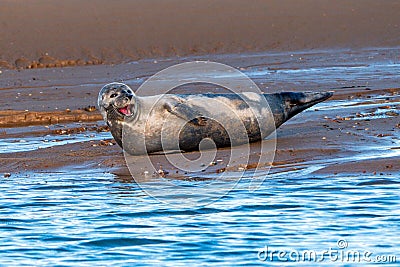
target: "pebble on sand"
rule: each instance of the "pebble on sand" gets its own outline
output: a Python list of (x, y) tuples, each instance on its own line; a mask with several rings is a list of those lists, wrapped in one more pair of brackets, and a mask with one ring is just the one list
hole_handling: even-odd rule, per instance
[(3, 68), (7, 69), (11, 68), (11, 67), (7, 61), (0, 60), (0, 69)]
[(96, 107), (94, 106), (88, 106), (83, 109), (88, 112), (92, 112), (96, 111)]

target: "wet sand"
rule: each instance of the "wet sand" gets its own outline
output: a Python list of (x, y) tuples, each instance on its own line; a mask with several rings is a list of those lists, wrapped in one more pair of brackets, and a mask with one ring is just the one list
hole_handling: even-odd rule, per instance
[[(315, 171), (329, 175), (348, 172), (399, 175), (399, 69), (400, 53), (399, 20), (400, 2), (363, 0), (339, 1), (316, 0), (254, 1), (244, 6), (242, 1), (117, 1), (77, 1), (57, 2), (41, 0), (36, 2), (3, 1), (0, 10), (0, 145), (9, 146), (21, 140), (21, 150), (4, 150), (0, 155), (0, 173), (45, 172), (50, 169), (85, 167), (97, 168), (124, 176), (129, 176), (122, 151), (110, 137), (101, 139), (106, 129), (95, 106), (99, 89), (106, 83), (113, 81), (125, 82), (135, 89), (149, 77), (159, 71), (174, 64), (196, 60), (209, 60), (227, 64), (245, 72), (266, 93), (285, 91), (335, 91), (334, 97), (318, 106), (300, 114), (277, 130), (277, 148), (274, 161), (261, 163), (266, 170), (272, 165), (271, 172), (285, 172), (310, 166), (319, 166)], [(225, 164), (230, 153), (222, 148), (218, 155), (219, 162), (200, 174), (178, 174), (173, 177), (186, 179), (228, 171)], [(24, 141), (47, 142), (49, 137), (59, 146), (45, 144), (44, 148), (24, 150)], [(218, 91), (215, 87), (187, 86), (176, 90), (183, 93)], [(162, 156), (152, 156), (153, 160), (172, 176), (175, 171)], [(254, 151), (248, 166), (230, 166), (230, 171), (255, 168), (257, 155)], [(63, 144), (66, 138), (74, 139), (77, 135), (85, 141)], [(159, 88), (155, 88), (146, 95), (159, 94)], [(193, 152), (189, 157), (197, 157)]]
[[(378, 174), (398, 175), (400, 168), (400, 127), (400, 90), (396, 70), (391, 74), (392, 66), (386, 73), (383, 66), (390, 63), (399, 50), (395, 48), (346, 51), (337, 50), (289, 53), (261, 53), (242, 55), (233, 54), (202, 57), (144, 60), (111, 66), (107, 65), (27, 70), (5, 70), (1, 75), (1, 105), (5, 109), (0, 113), (1, 123), (9, 128), (2, 128), (0, 135), (1, 139), (27, 140), (31, 137), (45, 138), (52, 136), (61, 138), (79, 133), (100, 132), (107, 131), (97, 110), (88, 107), (95, 105), (98, 91), (103, 84), (113, 80), (124, 81), (136, 89), (146, 78), (168, 66), (189, 60), (208, 59), (229, 64), (248, 74), (264, 92), (293, 91), (311, 91), (330, 90), (336, 92), (331, 99), (296, 116), (279, 128), (277, 132), (277, 147), (274, 161), (257, 163), (257, 149), (250, 153), (250, 161), (246, 166), (236, 165), (226, 166), (229, 156), (229, 149), (220, 149), (217, 155), (217, 164), (200, 173), (180, 173), (160, 155), (151, 156), (153, 163), (163, 169), (162, 176), (181, 179), (193, 179), (200, 177), (212, 177), (217, 173), (228, 171), (254, 170), (258, 166), (262, 171), (271, 168), (271, 172), (285, 172), (317, 166), (316, 172), (334, 176), (339, 173)], [(51, 169), (65, 169), (78, 167), (97, 168), (125, 177), (130, 177), (123, 153), (110, 137), (105, 140), (92, 140), (26, 151), (0, 154), (0, 173), (35, 172), (45, 172)], [(194, 85), (177, 89), (182, 93), (207, 91), (212, 89)], [(47, 120), (42, 121), (34, 120), (42, 114), (52, 116), (59, 121), (50, 128)], [(9, 121), (21, 117), (26, 121), (15, 121), (10, 129)], [(301, 70), (301, 79), (294, 76)], [(156, 88), (154, 92), (144, 92), (151, 95), (158, 92)], [(382, 69), (379, 73), (370, 66)], [(196, 151), (187, 157), (196, 157)], [(367, 72), (378, 73), (371, 77)], [(316, 81), (312, 75), (316, 75), (320, 78)], [(338, 75), (335, 68), (341, 68)], [(258, 148), (258, 142), (251, 146)], [(74, 118), (71, 114), (82, 115)], [(366, 69), (359, 71), (360, 66)], [(246, 87), (239, 90), (246, 91)]]

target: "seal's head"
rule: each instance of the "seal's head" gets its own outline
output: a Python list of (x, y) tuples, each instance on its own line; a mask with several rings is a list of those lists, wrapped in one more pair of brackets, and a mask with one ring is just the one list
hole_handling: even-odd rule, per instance
[(121, 83), (114, 82), (106, 85), (100, 90), (98, 98), (98, 105), (101, 113), (104, 119), (109, 124), (111, 120), (116, 121), (122, 121), (126, 118), (130, 118), (135, 116), (137, 112), (137, 101), (136, 96), (131, 88), (125, 84)]

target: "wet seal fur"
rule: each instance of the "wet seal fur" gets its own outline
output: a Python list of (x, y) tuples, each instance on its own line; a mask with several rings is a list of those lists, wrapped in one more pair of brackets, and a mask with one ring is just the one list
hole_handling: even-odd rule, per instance
[(141, 97), (137, 96), (127, 84), (113, 82), (104, 86), (99, 93), (98, 104), (101, 113), (118, 145), (131, 155), (139, 155), (164, 151), (188, 151), (199, 150), (199, 146), (202, 140), (210, 139), (214, 142), (216, 147), (224, 147), (263, 140), (286, 121), (302, 111), (332, 96), (331, 92), (286, 92), (270, 94), (257, 94), (252, 92), (237, 94), (170, 94)]

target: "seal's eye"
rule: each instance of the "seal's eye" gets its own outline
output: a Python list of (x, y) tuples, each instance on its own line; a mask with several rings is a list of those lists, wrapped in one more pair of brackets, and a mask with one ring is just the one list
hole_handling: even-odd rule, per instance
[(110, 98), (114, 98), (118, 96), (118, 94), (114, 93), (110, 95)]

